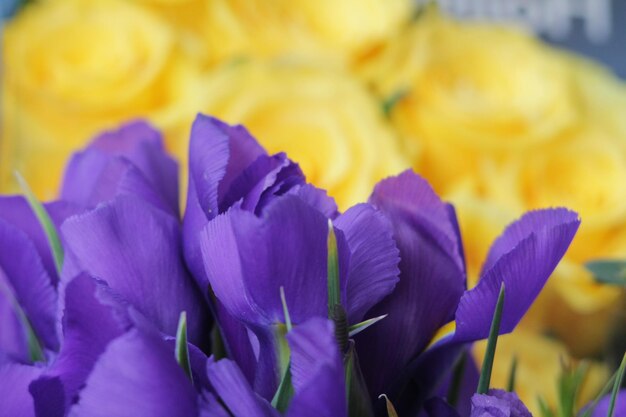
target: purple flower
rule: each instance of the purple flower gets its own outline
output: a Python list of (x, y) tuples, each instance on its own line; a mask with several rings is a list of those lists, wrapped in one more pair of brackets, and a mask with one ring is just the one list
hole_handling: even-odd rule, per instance
[[(286, 412), (285, 417), (338, 417), (347, 416), (347, 410), (343, 364), (339, 350), (334, 338), (333, 322), (319, 318), (313, 318), (296, 327), (286, 335), (291, 351), (291, 369), (293, 385), (295, 393)], [(280, 415), (266, 400), (255, 392), (234, 362), (225, 359), (209, 365), (208, 371), (211, 384), (233, 417), (276, 417)]]
[[(371, 310), (371, 315), (390, 314), (386, 319), (356, 337), (357, 347), (363, 365), (363, 372), (372, 396), (387, 392), (401, 408), (417, 406), (426, 399), (426, 393), (436, 388), (462, 349), (463, 343), (487, 338), (501, 283), (506, 284), (506, 295), (500, 331), (504, 333), (511, 332), (536, 297), (572, 240), (580, 221), (576, 213), (563, 209), (552, 209), (530, 212), (507, 228), (501, 237), (495, 241), (483, 267), (479, 284), (471, 290), (465, 291), (465, 271), (461, 239), (453, 207), (441, 201), (425, 181), (410, 171), (386, 180), (376, 186), (369, 201), (389, 217), (394, 227), (394, 237), (400, 251), (400, 280), (394, 292)], [(456, 332), (426, 351), (437, 330), (452, 320), (456, 321)], [(409, 383), (415, 390), (404, 389), (404, 399), (393, 396)]]
[[(607, 394), (599, 401), (593, 410), (591, 417), (606, 417), (610, 406), (611, 394)], [(622, 416), (626, 416), (626, 388), (619, 391), (617, 396), (613, 415), (616, 417)], [(586, 410), (593, 405), (589, 404), (582, 410)], [(582, 412), (579, 414), (582, 415)]]
[(470, 417), (532, 417), (532, 415), (518, 397), (515, 393), (497, 389), (490, 389), (487, 394), (475, 394), (472, 398), (472, 405)]

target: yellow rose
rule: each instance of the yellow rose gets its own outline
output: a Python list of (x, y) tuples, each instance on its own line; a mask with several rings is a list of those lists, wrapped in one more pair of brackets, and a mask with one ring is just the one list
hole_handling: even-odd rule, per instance
[(525, 33), (509, 28), (448, 20), (437, 12), (427, 11), (405, 32), (389, 42), (388, 46), (364, 65), (361, 72), (381, 95), (388, 96), (401, 92), (405, 94), (392, 110), (392, 117), (404, 140), (411, 146), (417, 142), (422, 150), (420, 168), (440, 192), (445, 192), (468, 172), (477, 172), (500, 162), (503, 156), (509, 153), (521, 153), (551, 141), (575, 122), (577, 112), (571, 86), (571, 78), (563, 60)]
[[(37, 3), (29, 6), (7, 25), (4, 35), (3, 136), (3, 167), (20, 170), (41, 197), (53, 197), (66, 158), (71, 151), (102, 129), (134, 117), (147, 117), (167, 131), (181, 124), (188, 125), (199, 107), (197, 100), (202, 96), (198, 72), (193, 65), (181, 52), (176, 38), (167, 24), (151, 13), (125, 1), (103, 0), (66, 0)], [(11, 183), (5, 171), (0, 186), (6, 191)], [(188, 138), (168, 137), (173, 142)]]
[(410, 17), (412, 10), (412, 2), (408, 0), (351, 0), (338, 2), (331, 0), (312, 1), (306, 0), (280, 0), (276, 1), (254, 0), (207, 0), (203, 18), (204, 36), (214, 60), (220, 62), (226, 59), (245, 56), (264, 57), (271, 57), (288, 54), (299, 54), (314, 55), (341, 62), (359, 54), (366, 53), (400, 28)]
[[(515, 391), (527, 406), (533, 415), (542, 416), (537, 397), (542, 397), (550, 407), (555, 408), (558, 402), (557, 386), (558, 378), (561, 373), (561, 364), (563, 360), (568, 361), (567, 349), (556, 341), (518, 329), (511, 334), (499, 337), (491, 382), (491, 387), (502, 388), (507, 388), (512, 360), (516, 357), (518, 362), (516, 376)], [(578, 399), (577, 407), (582, 407), (594, 398), (610, 377), (607, 366), (591, 362)], [(485, 353), (486, 342), (480, 342), (475, 345), (473, 353), (477, 363), (481, 364)]]
[(342, 208), (367, 198), (376, 182), (382, 178), (399, 172), (408, 166), (398, 150), (395, 136), (383, 114), (378, 102), (356, 81), (342, 73), (323, 69), (302, 63), (277, 62), (273, 63), (243, 62), (225, 66), (214, 74), (204, 111), (233, 123), (240, 123), (246, 126), (271, 153), (284, 151), (301, 166), (309, 181), (328, 190)]

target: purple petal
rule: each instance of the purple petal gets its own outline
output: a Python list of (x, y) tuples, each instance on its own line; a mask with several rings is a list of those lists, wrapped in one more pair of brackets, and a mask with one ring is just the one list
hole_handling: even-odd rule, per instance
[[(41, 225), (24, 197), (20, 196), (9, 196), (5, 197), (0, 197), (0, 219), (3, 219), (16, 228), (24, 232), (35, 246), (39, 255), (48, 274), (52, 281), (52, 284), (56, 286), (58, 279), (57, 273), (49, 243)], [(44, 205), (56, 227), (60, 227), (61, 223), (67, 218), (82, 211), (81, 207), (65, 201), (57, 201), (44, 204)]]
[(340, 354), (334, 335), (334, 326), (330, 320), (319, 318), (314, 318), (296, 327), (286, 335), (290, 348), (292, 381), (295, 393), (286, 415), (295, 417), (318, 416), (336, 417), (347, 416), (346, 388), (343, 363)]
[(189, 417), (197, 415), (197, 394), (181, 367), (177, 364), (173, 353), (162, 340), (155, 336), (133, 329), (111, 342), (98, 360), (81, 393), (79, 401), (70, 411), (70, 416), (82, 417), (113, 416)]
[(188, 319), (189, 341), (201, 347), (207, 336), (206, 324), (207, 314), (203, 301), (183, 263), (180, 243), (179, 226), (176, 219), (140, 200), (132, 197), (119, 197), (114, 201), (101, 205), (94, 210), (66, 221), (61, 229), (67, 246), (67, 256), (73, 258), (72, 263), (93, 276), (103, 280), (118, 294), (154, 323), (164, 334), (175, 335), (180, 311), (186, 311)]
[(172, 202), (167, 200), (165, 195), (131, 161), (123, 157), (113, 157), (93, 148), (88, 149), (73, 156), (66, 169), (64, 185), (61, 196), (65, 200), (73, 202), (87, 208), (92, 208), (103, 202), (109, 201), (120, 195), (135, 195), (155, 206), (173, 215), (178, 217), (178, 206), (172, 206)]
[[(132, 163), (141, 173), (149, 185), (160, 194), (171, 212), (178, 214), (178, 165), (165, 151), (161, 134), (145, 122), (135, 121), (122, 126), (117, 130), (106, 132), (95, 138), (87, 148), (73, 157), (68, 166), (64, 179), (61, 195), (65, 198), (83, 200), (91, 194), (88, 186), (97, 184), (105, 186), (110, 183), (110, 178), (108, 184), (106, 177), (113, 178), (120, 175), (114, 171), (122, 167), (108, 165), (107, 161), (123, 158)], [(112, 171), (107, 173), (101, 172), (105, 166)], [(91, 195), (96, 197), (97, 191)]]
[[(434, 397), (426, 403), (425, 407), (428, 417), (459, 417), (459, 413), (450, 405), (443, 399), (439, 397)], [(482, 417), (488, 417), (487, 415)]]
[(460, 244), (446, 204), (441, 201), (425, 181), (411, 172), (405, 172), (399, 176), (385, 180), (377, 185), (370, 201), (391, 219), (394, 230), (394, 238), (400, 253), (400, 279), (394, 291), (367, 314), (374, 316), (388, 314), (385, 319), (355, 337), (361, 363), (368, 364), (362, 368), (371, 396), (388, 393), (392, 384), (405, 368), (408, 362), (425, 348), (438, 329), (452, 318), (465, 284), (464, 264), (458, 249)]
[(55, 326), (57, 295), (52, 285), (51, 280), (44, 267), (35, 247), (25, 234), (0, 218), (0, 291), (5, 301), (12, 304), (14, 314), (18, 315), (20, 308), (27, 318), (40, 342), (46, 347), (53, 350), (58, 349), (58, 339)]
[(234, 179), (238, 177), (249, 165), (265, 152), (242, 126), (230, 126), (214, 118), (198, 114), (192, 126), (189, 150), (189, 183), (187, 197), (187, 202), (183, 225), (185, 252), (185, 257), (194, 276), (199, 277), (204, 276), (204, 270), (198, 235), (207, 222), (219, 214), (219, 205), (220, 197), (226, 193)]
[[(601, 399), (593, 411), (591, 417), (606, 417), (610, 406), (611, 398), (611, 394), (608, 394)], [(614, 411), (614, 417), (626, 416), (626, 389), (621, 389), (618, 393), (616, 400)]]
[(199, 407), (199, 417), (232, 417), (223, 407), (215, 397), (211, 393), (205, 392), (202, 396), (200, 400)]
[(395, 244), (392, 226), (386, 217), (369, 204), (360, 204), (353, 207), (337, 218), (334, 224), (339, 229), (343, 231), (350, 251), (346, 295), (348, 319), (349, 323), (356, 323), (362, 320), (366, 312), (386, 296), (392, 292), (398, 280), (399, 271), (398, 266), (399, 260), (399, 252)]
[(285, 153), (272, 156), (261, 155), (236, 178), (232, 182), (224, 197), (219, 200), (219, 212), (223, 212), (242, 199), (241, 208), (250, 211), (255, 211), (263, 195), (268, 189), (276, 192), (280, 191), (285, 192), (288, 190), (281, 190), (281, 186), (284, 185), (286, 180), (291, 177), (295, 178), (295, 181), (287, 181), (286, 186), (291, 187), (304, 182), (304, 177), (298, 166), (287, 159)]
[(502, 390), (491, 389), (487, 394), (475, 394), (472, 398), (472, 408), (470, 417), (484, 417), (484, 415), (498, 417), (532, 417), (532, 415), (525, 406), (519, 399), (515, 393)]
[(28, 390), (28, 386), (32, 380), (38, 377), (42, 370), (36, 367), (18, 364), (6, 364), (0, 367), (0, 398), (2, 399), (0, 407), (0, 416), (5, 417), (35, 417), (35, 410), (33, 400)]
[(333, 198), (327, 195), (326, 191), (315, 187), (310, 184), (301, 184), (289, 189), (289, 190), (286, 194), (296, 195), (299, 199), (316, 208), (328, 218), (335, 219), (339, 214), (339, 213), (336, 203)]
[[(486, 264), (487, 267), (477, 286), (463, 295), (456, 313), (456, 330), (454, 339), (458, 341), (473, 341), (488, 337), (490, 327), (501, 284), (505, 283), (505, 298), (500, 328), (500, 333), (504, 334), (512, 331), (540, 292), (548, 278), (568, 248), (580, 224), (580, 219), (576, 213), (565, 209), (547, 209), (528, 213), (519, 220), (508, 227), (503, 236), (496, 241)], [(502, 254), (496, 261), (496, 254)]]
[(77, 396), (80, 389), (84, 384), (94, 365), (109, 343), (123, 333), (128, 325), (118, 312), (120, 308), (106, 286), (85, 274), (81, 274), (69, 282), (65, 289), (65, 307), (62, 320), (63, 330), (63, 342), (59, 355), (42, 376), (30, 385), (37, 409), (49, 417), (64, 416), (67, 409)]
[(284, 321), (279, 288), (284, 287), (287, 302), (292, 320), (297, 324), (311, 317), (327, 315), (327, 219), (318, 211), (293, 196), (283, 196), (266, 208), (261, 219), (237, 207), (211, 221), (202, 233), (201, 240), (206, 272), (216, 296), (233, 316), (248, 323), (266, 326)]
[(279, 414), (267, 401), (260, 397), (253, 391), (245, 377), (234, 362), (227, 359), (224, 359), (209, 365), (207, 370), (210, 381), (215, 391), (234, 417), (278, 417)]
[(0, 330), (0, 367), (6, 362), (13, 362), (28, 363), (30, 360), (27, 339), (28, 337), (25, 326), (15, 307), (15, 301), (13, 296), (0, 291)]

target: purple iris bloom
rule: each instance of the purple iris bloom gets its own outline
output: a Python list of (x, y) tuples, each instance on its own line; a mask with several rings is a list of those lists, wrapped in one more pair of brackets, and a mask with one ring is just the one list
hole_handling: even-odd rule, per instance
[[(23, 198), (0, 199), (0, 247), (11, 248), (0, 253), (1, 277), (0, 306), (3, 310), (2, 319), (18, 329), (19, 319), (25, 316), (45, 348), (51, 351), (48, 362), (32, 379), (28, 387), (34, 407), (39, 415), (63, 417), (83, 394), (81, 390), (110, 343), (123, 335), (138, 320), (165, 339), (174, 337), (181, 310), (187, 312), (189, 341), (202, 348), (208, 347), (209, 321), (205, 303), (184, 263), (178, 209), (177, 164), (165, 153), (160, 135), (145, 123), (135, 122), (99, 136), (84, 150), (74, 156), (68, 166), (61, 194), (63, 200), (46, 206), (60, 233), (65, 252), (63, 273), (58, 278), (44, 234)], [(15, 356), (16, 346), (24, 353), (24, 336), (3, 331), (0, 341), (1, 357)], [(13, 305), (20, 307), (16, 314), (4, 314), (4, 310)], [(191, 344), (195, 357), (204, 355)], [(128, 319), (128, 311), (133, 311), (133, 320)]]
[[(370, 315), (389, 314), (387, 318), (356, 337), (356, 344), (369, 390), (373, 397), (381, 393), (388, 393), (401, 410), (419, 408), (430, 392), (439, 386), (465, 343), (487, 338), (501, 283), (505, 282), (506, 294), (500, 332), (505, 333), (512, 331), (536, 297), (568, 247), (580, 223), (577, 213), (564, 209), (549, 209), (530, 212), (509, 226), (494, 243), (483, 266), (479, 285), (467, 291), (462, 244), (453, 207), (441, 201), (425, 180), (408, 171), (398, 176), (382, 181), (376, 187), (369, 201), (388, 216), (394, 227), (394, 237), (400, 251), (400, 280), (394, 292), (371, 310)], [(453, 320), (457, 321), (454, 333), (428, 348), (437, 330)]]

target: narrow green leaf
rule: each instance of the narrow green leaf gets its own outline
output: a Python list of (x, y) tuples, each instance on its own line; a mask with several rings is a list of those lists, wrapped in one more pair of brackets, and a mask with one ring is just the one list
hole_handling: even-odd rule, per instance
[(283, 309), (283, 311), (285, 319), (285, 324), (288, 332), (292, 331), (292, 324), (290, 316), (288, 309), (283, 285), (280, 288), (280, 296)]
[(488, 339), (485, 355), (483, 362), (480, 376), (477, 391), (478, 394), (486, 394), (490, 385), (490, 381), (496, 349), (497, 341), (499, 334), (500, 324), (505, 295), (505, 286), (503, 281), (496, 305)]
[(396, 105), (408, 94), (408, 90), (403, 89), (395, 92), (385, 99), (382, 104), (382, 108), (384, 115), (389, 116), (393, 110)]
[(553, 412), (542, 397), (538, 397), (537, 399), (541, 413), (542, 417), (555, 417), (554, 413)]
[(286, 411), (291, 400), (294, 394), (294, 391), (291, 378), (290, 363), (287, 366), (282, 378), (279, 386), (272, 400), (271, 405), (279, 411), (284, 412)]
[(350, 345), (344, 359), (344, 363), (346, 386), (346, 392), (348, 407), (348, 417), (374, 417), (374, 412), (372, 404), (360, 367), (356, 351), (354, 347), (354, 342), (350, 340)]
[(612, 393), (611, 395), (609, 408), (607, 413), (607, 417), (614, 417), (615, 406), (617, 398), (624, 376), (626, 369), (626, 353), (625, 353), (619, 368), (616, 374), (616, 378), (614, 382)]
[(176, 359), (181, 367), (185, 372), (193, 384), (193, 379), (189, 357), (189, 353), (187, 341), (187, 321), (186, 312), (182, 311), (179, 318), (178, 326), (176, 335), (175, 352)]
[(328, 250), (327, 267), (328, 306), (328, 317), (332, 319), (333, 317), (334, 306), (341, 303), (340, 294), (339, 272), (338, 255), (337, 243), (333, 225), (330, 219), (328, 221), (328, 229), (327, 246)]
[(357, 334), (361, 332), (374, 324), (387, 317), (387, 314), (385, 314), (380, 316), (369, 319), (353, 325), (349, 326), (348, 330), (349, 332), (349, 336), (352, 337)]
[(448, 403), (453, 407), (457, 405), (460, 392), (461, 385), (465, 372), (465, 366), (467, 362), (467, 351), (463, 351), (458, 358), (454, 367), (451, 384), (448, 390), (447, 397)]
[(512, 392), (516, 391), (515, 390), (515, 386), (517, 369), (518, 361), (517, 356), (514, 356), (512, 360), (511, 365), (508, 382), (507, 387), (507, 391)]
[(613, 385), (617, 375), (616, 371), (607, 382), (602, 389), (597, 395), (593, 402), (588, 406), (580, 417), (590, 417), (593, 411), (599, 402), (609, 391)]
[(45, 361), (45, 358), (41, 342), (39, 340), (26, 314), (22, 308), (8, 284), (0, 280), (0, 293), (2, 293), (12, 306), (13, 310), (17, 315), (22, 325), (26, 335), (26, 340), (29, 353), (29, 357), (32, 362), (38, 362)]
[(585, 263), (585, 267), (594, 275), (595, 280), (600, 283), (611, 285), (626, 286), (626, 260), (596, 260)]
[(20, 173), (16, 171), (15, 176), (29, 205), (34, 213), (44, 231), (49, 244), (57, 271), (60, 275), (62, 267), (64, 255), (62, 246), (55, 226), (46, 210), (38, 199), (35, 197), (27, 183)]
[(384, 398), (384, 400), (385, 398), (388, 417), (398, 417), (398, 415), (393, 405), (389, 399), (388, 398), (386, 394), (382, 394), (378, 397), (379, 399)]
[(569, 416), (574, 415), (574, 413), (580, 390), (588, 371), (589, 367), (589, 363), (584, 361), (575, 367), (568, 364), (563, 364), (563, 369), (558, 381), (558, 386), (559, 416)]

